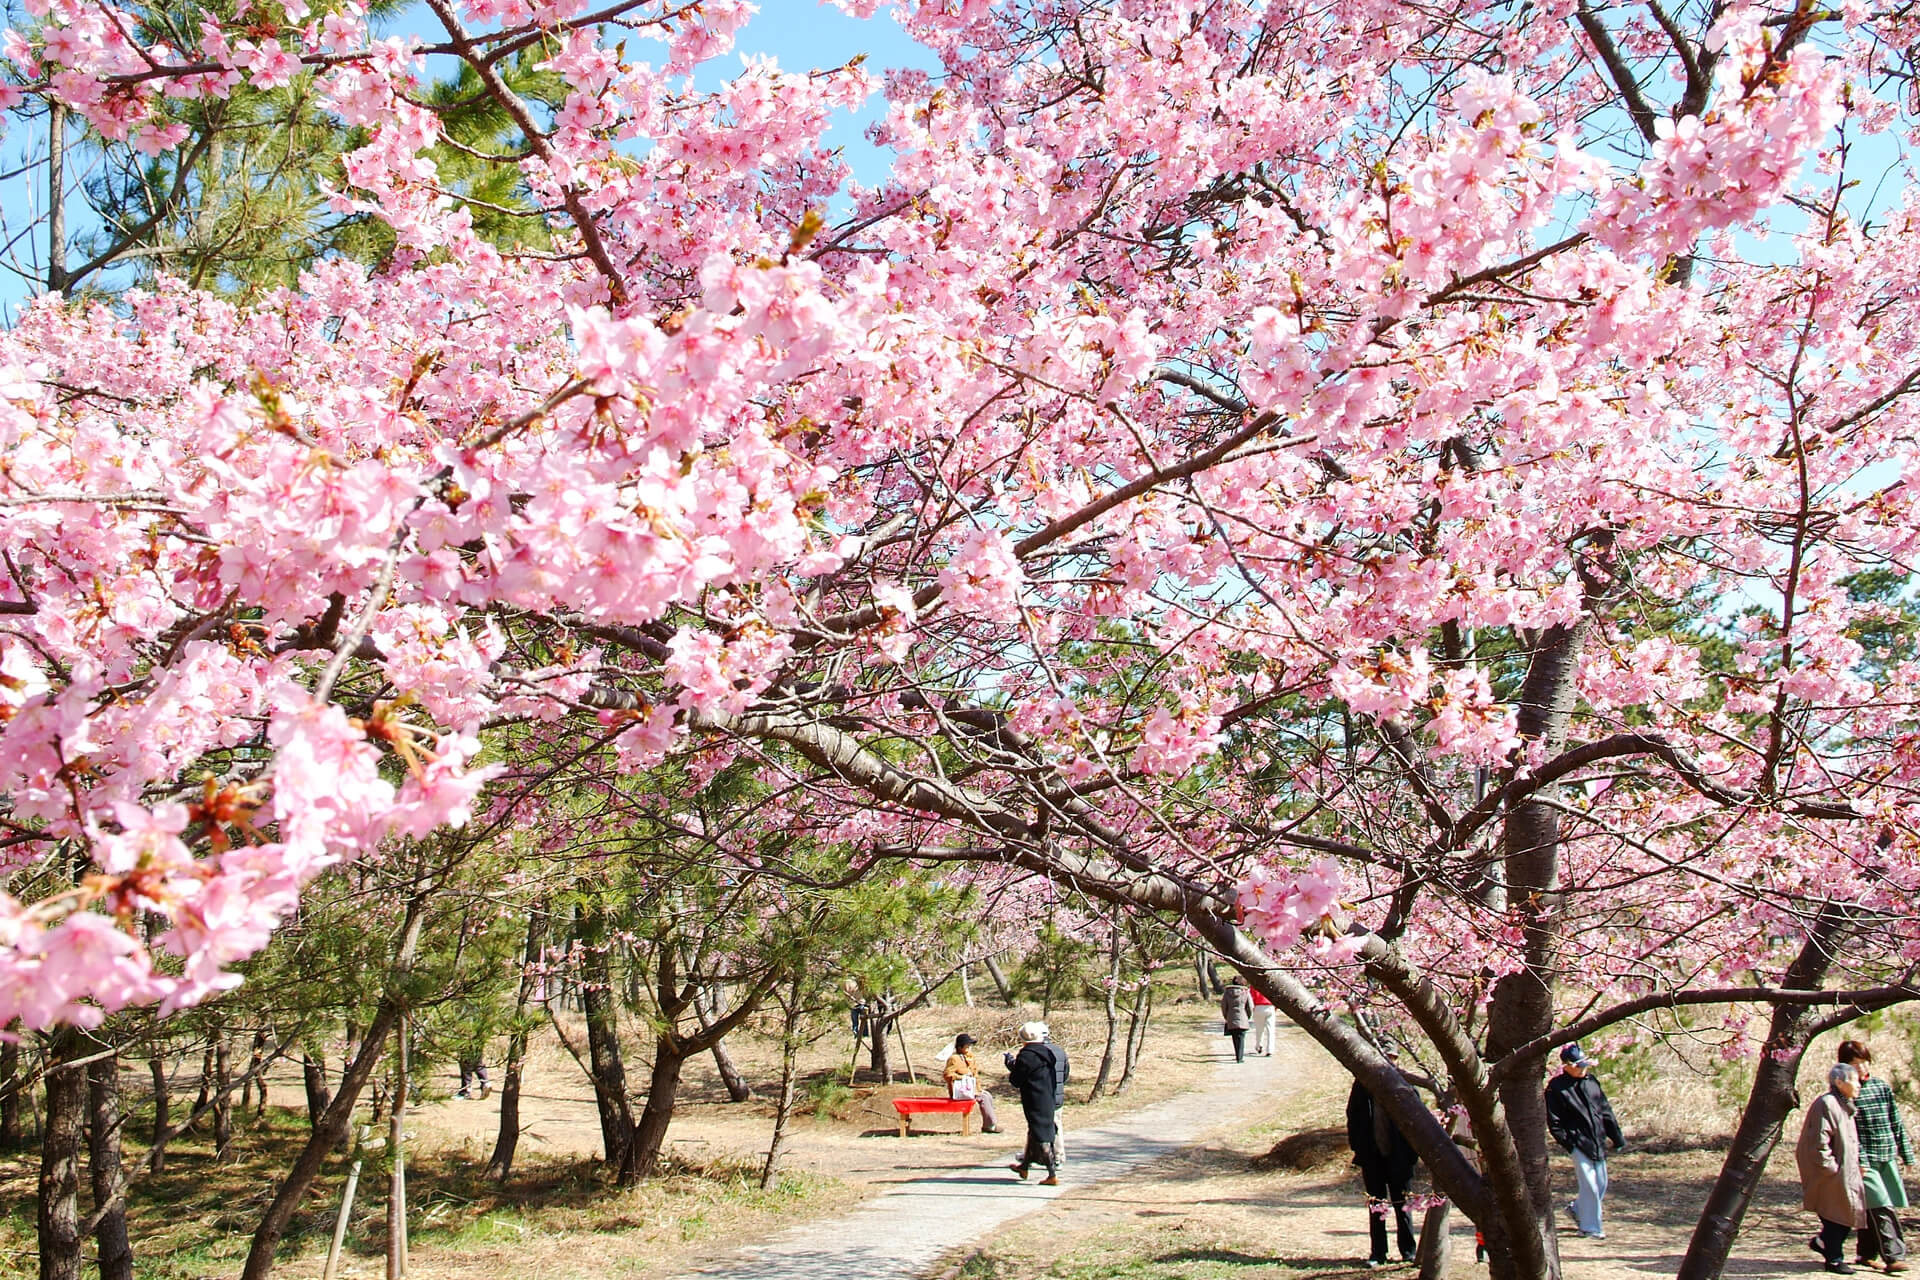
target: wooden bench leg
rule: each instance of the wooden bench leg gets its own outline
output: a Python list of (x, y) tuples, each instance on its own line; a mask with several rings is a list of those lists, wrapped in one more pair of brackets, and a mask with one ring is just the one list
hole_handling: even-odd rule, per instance
[(899, 1117), (899, 1137), (905, 1140), (909, 1135), (909, 1117), (902, 1113)]
[(970, 1136), (972, 1132), (972, 1121), (974, 1108), (969, 1108), (962, 1113), (963, 1121), (962, 1136)]

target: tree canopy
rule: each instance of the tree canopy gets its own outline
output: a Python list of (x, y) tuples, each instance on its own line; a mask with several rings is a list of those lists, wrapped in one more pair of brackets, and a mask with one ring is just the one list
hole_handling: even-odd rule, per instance
[[(1910, 593), (1920, 329), (1905, 51), (1920, 39), (1906, 10), (1795, 5), (1281, 3), (1088, 0), (902, 5), (898, 20), (941, 61), (939, 75), (751, 65), (711, 91), (694, 82), (745, 17), (732, 0), (568, 6), (425, 0), (417, 35), (380, 35), (360, 7), (255, 6), (168, 29), (116, 6), (49, 0), (9, 36), (12, 113), (72, 113), (128, 189), (251, 190), (267, 154), (210, 149), (198, 112), (301, 110), (262, 136), (348, 145), (323, 202), (271, 188), (378, 253), (254, 223), (285, 287), (240, 290), (217, 263), (99, 299), (47, 294), (0, 340), (1, 770), (9, 876), (0, 898), (0, 1024), (88, 1023), (127, 1005), (187, 1006), (227, 987), (323, 870), (470, 818), (532, 742), (609, 772), (746, 769), (759, 797), (721, 858), (764, 871), (791, 839), (852, 851), (854, 864), (961, 862), (1185, 922), (1381, 1093), (1451, 1198), (1484, 1227), (1500, 1276), (1557, 1273), (1538, 1084), (1552, 1048), (1658, 1008), (1713, 1000), (1767, 1009), (1766, 1054), (1798, 1058), (1821, 1004), (1859, 1011), (1910, 997), (1920, 948)], [(1481, 1146), (1478, 1170), (1330, 998), (1374, 1000), (1435, 1055)], [(829, 115), (883, 91), (891, 172), (866, 186), (823, 139)]]

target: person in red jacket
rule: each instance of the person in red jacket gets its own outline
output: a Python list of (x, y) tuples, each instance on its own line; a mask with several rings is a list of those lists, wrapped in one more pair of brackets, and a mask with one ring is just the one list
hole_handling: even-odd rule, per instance
[(1275, 1008), (1257, 987), (1251, 990), (1252, 1010), (1253, 1053), (1272, 1057)]

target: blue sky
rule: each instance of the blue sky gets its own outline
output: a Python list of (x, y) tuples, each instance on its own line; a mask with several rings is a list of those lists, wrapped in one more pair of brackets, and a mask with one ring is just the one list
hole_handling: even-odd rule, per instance
[[(930, 53), (913, 43), (885, 11), (862, 21), (818, 0), (758, 0), (758, 10), (737, 39), (736, 53), (709, 63), (697, 78), (702, 87), (714, 85), (740, 70), (742, 55), (772, 56), (784, 70), (801, 71), (840, 65), (864, 52), (869, 70), (877, 73), (894, 67), (938, 68)], [(886, 175), (887, 156), (864, 139), (865, 129), (884, 113), (884, 103), (877, 94), (861, 112), (837, 112), (827, 136), (831, 144), (841, 146), (859, 181), (875, 185)], [(0, 180), (0, 206), (10, 235), (29, 223), (44, 206), (44, 194), (35, 184), (45, 182), (43, 169)], [(0, 169), (14, 171), (29, 157), (45, 155), (44, 123), (14, 119), (0, 148)], [(0, 324), (10, 320), (16, 306), (35, 290), (17, 272), (0, 267)], [(423, 9), (412, 12), (396, 26), (432, 39), (440, 32), (420, 23), (431, 19)], [(26, 253), (24, 244), (15, 245), (14, 260), (23, 263), (44, 261), (44, 227), (36, 227), (34, 239), (42, 252)], [(70, 195), (68, 202), (70, 231), (84, 228), (85, 203)], [(70, 184), (80, 175), (69, 173)]]
[[(868, 56), (867, 69), (876, 74), (892, 68), (913, 67), (936, 71), (939, 65), (928, 51), (911, 41), (884, 10), (867, 20), (856, 19), (829, 5), (811, 0), (758, 0), (759, 13), (749, 23), (738, 42), (740, 53), (773, 55), (785, 70), (806, 70), (839, 65), (864, 51)], [(859, 180), (872, 185), (885, 175), (886, 156), (863, 138), (864, 129), (884, 114), (884, 104), (877, 94), (861, 114), (838, 113), (828, 138), (842, 147)], [(723, 73), (740, 65), (736, 59), (722, 59), (713, 65)]]

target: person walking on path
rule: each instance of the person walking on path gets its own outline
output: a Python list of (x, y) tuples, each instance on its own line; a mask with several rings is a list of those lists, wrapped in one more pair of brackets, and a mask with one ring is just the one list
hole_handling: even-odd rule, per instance
[[(1389, 1261), (1386, 1217), (1390, 1211), (1395, 1221), (1397, 1246), (1402, 1261), (1413, 1261), (1417, 1242), (1406, 1200), (1418, 1158), (1412, 1146), (1358, 1078), (1353, 1083), (1346, 1109), (1348, 1143), (1360, 1170), (1369, 1203), (1370, 1268), (1384, 1265)], [(1389, 1051), (1389, 1060), (1399, 1056)]]
[(1275, 1009), (1269, 1000), (1257, 989), (1250, 989), (1252, 1011), (1253, 1053), (1264, 1056), (1272, 1056), (1275, 1015)]
[(1243, 977), (1236, 974), (1224, 988), (1221, 998), (1221, 1005), (1225, 1034), (1231, 1039), (1236, 1062), (1244, 1062), (1246, 1033), (1251, 1025), (1253, 1004), (1248, 988)]
[(1819, 1215), (1821, 1232), (1809, 1240), (1809, 1247), (1824, 1258), (1826, 1272), (1848, 1275), (1855, 1269), (1844, 1261), (1844, 1244), (1850, 1231), (1866, 1225), (1866, 1199), (1855, 1120), (1859, 1075), (1854, 1064), (1836, 1064), (1829, 1072), (1829, 1090), (1809, 1106), (1796, 1149), (1796, 1160), (1803, 1187), (1803, 1207)]
[(1546, 1086), (1547, 1125), (1553, 1138), (1572, 1157), (1576, 1182), (1576, 1199), (1566, 1207), (1581, 1235), (1595, 1239), (1605, 1239), (1601, 1210), (1608, 1185), (1606, 1145), (1610, 1141), (1616, 1150), (1624, 1150), (1627, 1144), (1603, 1089), (1590, 1073), (1594, 1062), (1577, 1043), (1568, 1045), (1561, 1051), (1562, 1073)]
[(1912, 1148), (1897, 1108), (1894, 1092), (1886, 1080), (1872, 1073), (1870, 1048), (1858, 1040), (1847, 1040), (1839, 1047), (1838, 1062), (1855, 1066), (1860, 1082), (1854, 1105), (1867, 1220), (1856, 1241), (1856, 1264), (1874, 1266), (1877, 1259), (1890, 1274), (1908, 1271), (1907, 1251), (1898, 1211), (1910, 1204), (1895, 1159), (1903, 1165), (1912, 1165)]
[(954, 1051), (946, 1060), (943, 1076), (949, 1090), (949, 1097), (957, 1100), (970, 1099), (976, 1101), (981, 1113), (983, 1134), (994, 1134), (1000, 1132), (991, 1094), (979, 1084), (978, 1062), (972, 1048), (976, 1041), (970, 1034), (962, 1033), (955, 1037)]
[[(480, 1047), (473, 1047), (461, 1052), (457, 1057), (461, 1083), (455, 1097), (465, 1099), (474, 1097), (485, 1098), (491, 1090), (486, 1066), (482, 1059)], [(474, 1092), (476, 1084), (478, 1092)]]
[(1019, 1091), (1028, 1132), (1022, 1157), (1009, 1167), (1024, 1180), (1034, 1162), (1046, 1164), (1048, 1175), (1040, 1185), (1058, 1185), (1057, 1118), (1067, 1081), (1068, 1067), (1065, 1052), (1045, 1042), (1049, 1030), (1043, 1022), (1029, 1022), (1020, 1029), (1024, 1043), (1018, 1053), (1006, 1055), (1010, 1084)]

